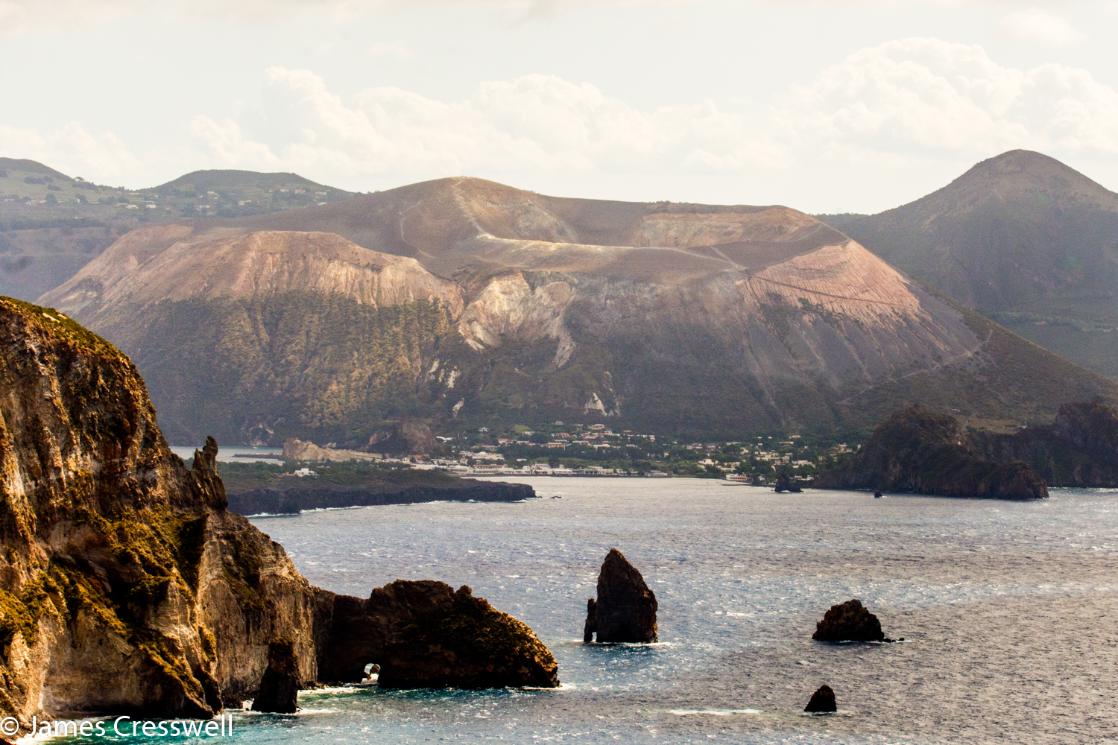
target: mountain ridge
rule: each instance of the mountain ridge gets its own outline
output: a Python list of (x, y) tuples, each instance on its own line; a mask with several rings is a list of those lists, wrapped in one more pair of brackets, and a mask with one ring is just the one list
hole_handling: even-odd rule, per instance
[(348, 197), (351, 193), (316, 183), (294, 174), (241, 171), (196, 171), (162, 185), (133, 190), (100, 185), (64, 174), (37, 161), (0, 157), (0, 293), (31, 300), (65, 281), (122, 235), (140, 226), (192, 219), (203, 220), (306, 206)]
[[(1073, 392), (1078, 399), (1115, 396), (1115, 386), (1062, 363), (927, 291), (840, 231), (791, 208), (623, 202), (550, 197), (479, 179), (454, 178), (431, 181), (296, 211), (209, 222), (166, 225), (133, 231), (63, 285), (41, 298), (115, 339), (136, 358), (152, 386), (166, 428), (184, 438), (202, 423), (229, 439), (274, 441), (290, 435), (357, 446), (399, 418), (420, 417), (451, 428), (513, 422), (590, 418), (654, 431), (731, 437), (745, 429), (829, 429), (866, 426), (902, 398), (948, 399), (1002, 424), (1027, 421)], [(328, 269), (287, 273), (282, 267), (328, 246), (350, 258)], [(412, 284), (387, 303), (367, 302), (355, 287), (405, 287), (404, 280), (380, 276), (405, 261)], [(1009, 360), (1049, 375), (1012, 375), (998, 367)], [(248, 261), (258, 253), (284, 259)], [(376, 270), (356, 266), (360, 255)]]

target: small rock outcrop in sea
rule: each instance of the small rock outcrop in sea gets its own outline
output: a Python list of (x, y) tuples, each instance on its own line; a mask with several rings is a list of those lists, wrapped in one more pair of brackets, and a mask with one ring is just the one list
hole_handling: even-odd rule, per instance
[(792, 479), (791, 475), (785, 471), (781, 471), (778, 475), (774, 487), (775, 492), (780, 493), (788, 492), (791, 493), (801, 493), (802, 489), (798, 483)]
[(937, 496), (1024, 500), (1048, 498), (1047, 485), (1038, 473), (1026, 463), (1015, 461), (990, 461), (974, 450), (959, 423), (954, 417), (917, 406), (912, 406), (894, 414), (876, 428), (872, 436), (858, 452), (818, 474), (813, 483), (814, 487), (837, 489), (871, 489), (876, 491), (903, 492)]
[(817, 641), (830, 642), (859, 641), (857, 642), (887, 641), (878, 618), (864, 607), (859, 599), (852, 599), (843, 603), (832, 606), (818, 624), (812, 638)]
[(374, 590), (367, 600), (337, 595), (323, 610), (331, 619), (331, 634), (319, 658), (319, 679), (345, 683), (361, 681), (366, 663), (380, 664), (378, 686), (388, 688), (454, 687), (468, 689), (495, 688), (512, 686), (557, 687), (557, 663), (547, 648), (524, 623), (493, 608), (486, 600), (474, 596), (467, 585), (455, 590), (440, 581), (398, 581)]
[(270, 643), (268, 650), (268, 664), (251, 707), (253, 711), (290, 714), (298, 711), (297, 700), (298, 692), (301, 686), (294, 646), (291, 641), (279, 641)]
[(833, 689), (827, 685), (823, 685), (814, 692), (804, 710), (809, 713), (833, 713), (837, 711), (837, 707), (836, 698)]
[(597, 598), (588, 600), (588, 612), (584, 630), (584, 642), (595, 640), (600, 643), (648, 643), (658, 641), (657, 618), (657, 601), (654, 593), (648, 587), (639, 571), (631, 565), (621, 552), (615, 548), (610, 550), (602, 565), (597, 584)]

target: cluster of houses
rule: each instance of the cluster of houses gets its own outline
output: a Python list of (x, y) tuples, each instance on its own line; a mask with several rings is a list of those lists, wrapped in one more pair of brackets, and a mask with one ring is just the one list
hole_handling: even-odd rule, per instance
[[(509, 433), (493, 434), (483, 427), (473, 436), (439, 437), (447, 453), (424, 463), (412, 464), (421, 467), (438, 468), (463, 475), (556, 475), (615, 476), (640, 475), (661, 477), (676, 473), (687, 473), (741, 480), (743, 474), (760, 474), (763, 483), (769, 475), (785, 470), (806, 476), (815, 468), (819, 457), (833, 457), (851, 451), (846, 442), (832, 445), (822, 452), (803, 443), (797, 434), (786, 437), (761, 436), (747, 442), (685, 443), (657, 439), (657, 435), (626, 430), (615, 431), (605, 424), (572, 425), (556, 422), (544, 432), (522, 429)], [(636, 469), (624, 464), (643, 460), (642, 468)], [(600, 465), (593, 463), (594, 458), (605, 462)]]

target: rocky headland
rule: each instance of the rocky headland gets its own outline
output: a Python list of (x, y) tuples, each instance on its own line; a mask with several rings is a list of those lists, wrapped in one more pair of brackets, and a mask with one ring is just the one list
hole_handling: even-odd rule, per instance
[(528, 627), (466, 592), (433, 582), (396, 582), (364, 599), (336, 595), (308, 584), (279, 545), (230, 510), (216, 466), (217, 445), (210, 439), (189, 468), (170, 451), (160, 431), (143, 382), (130, 360), (112, 345), (53, 310), (0, 297), (0, 577), (0, 714), (28, 723), (30, 718), (118, 712), (154, 717), (208, 717), (255, 694), (267, 670), (269, 647), (278, 640), (290, 642), (301, 683), (357, 681), (366, 662), (380, 663), (385, 682), (431, 686), (557, 686), (556, 661)]
[(303, 510), (446, 501), (515, 502), (535, 498), (535, 490), (529, 485), (486, 481), (458, 477), (442, 471), (409, 469), (364, 462), (344, 462), (313, 466), (312, 475), (297, 476), (291, 467), (260, 464), (223, 463), (219, 465), (228, 496), (229, 509), (244, 515), (297, 514)]
[(1025, 500), (1042, 499), (1048, 496), (1047, 486), (1040, 474), (1025, 462), (989, 460), (973, 446), (962, 426), (954, 417), (919, 406), (911, 406), (892, 415), (876, 428), (871, 437), (858, 452), (818, 474), (814, 481), (816, 488), (862, 489), (891, 493), (911, 493), (936, 496)]

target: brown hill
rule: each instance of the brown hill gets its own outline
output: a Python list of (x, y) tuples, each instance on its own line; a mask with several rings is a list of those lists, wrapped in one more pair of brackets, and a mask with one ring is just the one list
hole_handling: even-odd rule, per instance
[(289, 434), (360, 444), (394, 419), (416, 416), (464, 426), (496, 422), (599, 419), (635, 427), (705, 437), (768, 429), (865, 426), (903, 401), (949, 402), (983, 420), (1018, 422), (1053, 412), (1060, 401), (1115, 395), (1115, 386), (1072, 366), (927, 292), (839, 231), (790, 208), (615, 202), (548, 197), (477, 179), (459, 178), (427, 182), (319, 207), (211, 224), (184, 224), (134, 231), (45, 298), (117, 341), (139, 361), (154, 391), (165, 428), (184, 438), (204, 427), (232, 439), (279, 439)]
[(1051, 157), (1018, 149), (978, 164), (947, 186), (912, 203), (875, 215), (837, 215), (824, 218), (915, 278), (1075, 362), (1110, 376), (1118, 376), (1118, 195)]

